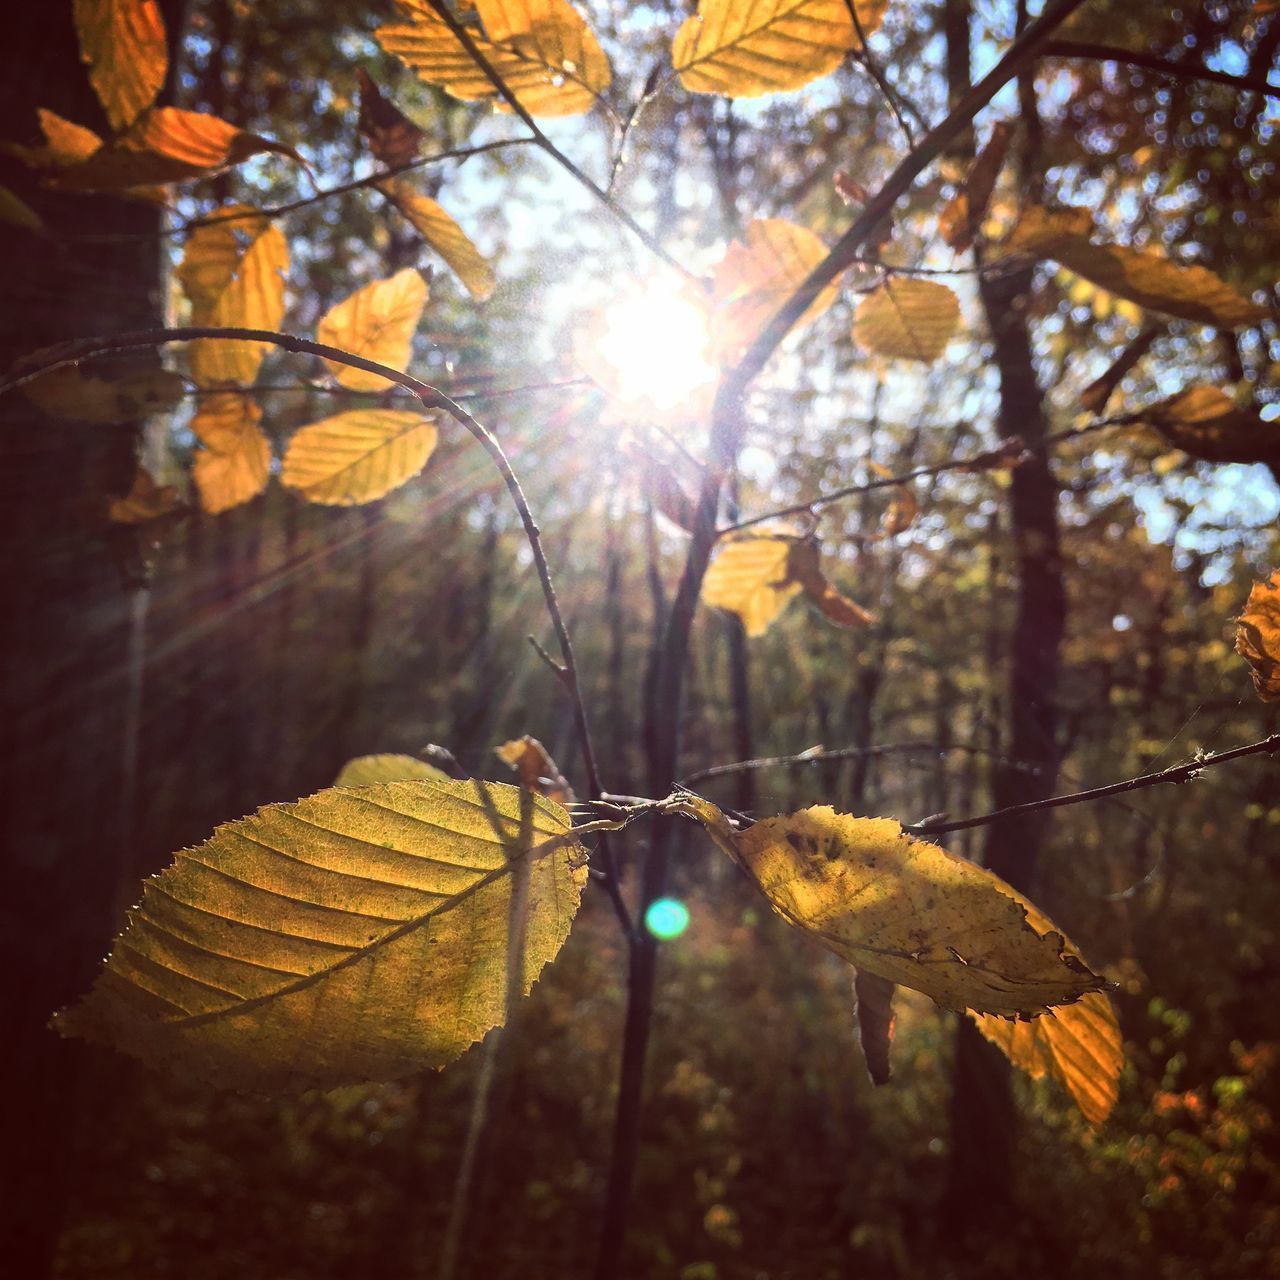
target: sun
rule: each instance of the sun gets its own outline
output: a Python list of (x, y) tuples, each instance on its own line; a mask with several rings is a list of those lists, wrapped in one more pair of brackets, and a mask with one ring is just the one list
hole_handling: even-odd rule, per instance
[(718, 372), (708, 355), (709, 336), (706, 310), (689, 293), (687, 287), (671, 282), (654, 281), (622, 296), (598, 317), (594, 332), (586, 335), (587, 358), (612, 395), (632, 406), (666, 412), (687, 404), (715, 382)]

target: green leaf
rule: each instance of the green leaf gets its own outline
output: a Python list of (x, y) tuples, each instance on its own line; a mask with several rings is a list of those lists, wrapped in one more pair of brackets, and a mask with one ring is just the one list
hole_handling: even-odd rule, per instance
[(179, 853), (172, 867), (150, 881), (88, 997), (54, 1019), (57, 1030), (118, 1048), (151, 1064), (211, 1085), (265, 1092), (397, 1078), (452, 1061), (506, 1016), (511, 994), (525, 994), (565, 941), (586, 879), (586, 859), (563, 808), (526, 790), (501, 784), (453, 780), (396, 782), (352, 789), (329, 789), (292, 804), (268, 805), (249, 818), (221, 826), (205, 844)]

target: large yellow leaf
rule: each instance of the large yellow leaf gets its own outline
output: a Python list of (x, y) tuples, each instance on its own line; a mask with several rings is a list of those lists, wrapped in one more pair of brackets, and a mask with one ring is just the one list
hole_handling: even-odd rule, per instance
[(492, 268), (455, 220), (435, 201), (414, 191), (408, 184), (401, 182), (388, 182), (379, 187), (430, 246), (442, 257), (477, 301), (483, 301), (491, 295), (495, 286), (495, 276)]
[(938, 283), (919, 279), (888, 279), (859, 302), (853, 324), (853, 337), (865, 349), (879, 356), (931, 362), (941, 357), (960, 320), (959, 300), (952, 290)]
[(1255, 584), (1252, 588), (1244, 611), (1237, 620), (1235, 651), (1249, 661), (1254, 686), (1258, 696), (1264, 702), (1280, 702), (1280, 574), (1272, 574), (1267, 581)]
[(1266, 309), (1255, 304), (1203, 266), (1179, 264), (1154, 251), (1111, 244), (1094, 244), (1090, 238), (1093, 230), (1092, 220), (1084, 209), (1047, 210), (1034, 208), (1025, 211), (1004, 247), (1049, 258), (1104, 289), (1148, 309), (1179, 318), (1222, 327), (1235, 327), (1257, 323), (1269, 314)]
[[(981, 1034), (1000, 1049), (1014, 1065), (1036, 1079), (1047, 1077), (1062, 1085), (1091, 1124), (1100, 1125), (1110, 1113), (1118, 1097), (1119, 1079), (1124, 1063), (1123, 1041), (1111, 999), (1102, 992), (1091, 992), (1073, 1004), (1054, 1009), (1053, 1015), (1024, 1022), (973, 1013), (969, 1014)], [(1046, 934), (1056, 928), (1050, 920), (1022, 896), (1008, 890), (1026, 910), (1028, 922), (1037, 933)]]
[[(673, 42), (671, 63), (688, 90), (739, 98), (795, 89), (833, 71), (859, 42), (846, 0), (700, 0), (697, 12), (680, 25)], [(864, 36), (879, 28), (888, 0), (856, 0), (856, 11)]]
[[(375, 282), (355, 292), (329, 310), (319, 323), (317, 337), (320, 342), (402, 371), (409, 363), (413, 336), (428, 296), (427, 285), (417, 270), (407, 267), (388, 279)], [(356, 390), (377, 391), (386, 389), (388, 383), (382, 375), (329, 361), (329, 366), (339, 384)]]
[(115, 190), (191, 180), (241, 162), (260, 152), (278, 152), (299, 160), (296, 152), (285, 144), (245, 131), (212, 115), (166, 107), (149, 110), (136, 120), (122, 136), (90, 153), (83, 161), (59, 170), (53, 184), (68, 190)]
[(1280, 466), (1280, 421), (1265, 421), (1255, 412), (1239, 407), (1227, 393), (1216, 387), (1198, 384), (1143, 410), (1143, 417), (1169, 442), (1195, 457), (1214, 462), (1261, 463)]
[(104, 377), (84, 370), (79, 364), (50, 371), (22, 385), (23, 393), (43, 411), (55, 417), (95, 424), (119, 424), (134, 421), (149, 414), (169, 411), (181, 400), (184, 388), (183, 380), (174, 372), (160, 368), (135, 368), (123, 371), (107, 370), (113, 377)]
[(138, 467), (129, 492), (125, 495), (112, 501), (108, 507), (108, 518), (115, 523), (128, 524), (140, 524), (159, 519), (175, 510), (181, 503), (176, 487), (158, 485), (146, 467)]
[(716, 807), (694, 796), (687, 801), (691, 814), (703, 822), (712, 838), (755, 879), (778, 914), (863, 971), (923, 992), (944, 1008), (1027, 1018), (1104, 988), (1105, 981), (1090, 971), (1055, 930), (1038, 931), (1010, 889), (993, 874), (926, 841), (911, 837), (892, 819), (857, 818), (824, 805), (754, 823), (744, 831), (735, 831)]
[(221, 826), (205, 844), (179, 853), (172, 867), (151, 880), (86, 1000), (54, 1019), (59, 1031), (110, 1045), (188, 1078), (221, 1087), (268, 1091), (392, 1079), (448, 1063), (505, 1018), (511, 996), (526, 993), (566, 939), (586, 878), (586, 857), (561, 806), (519, 788), (495, 783), (415, 780), (320, 792), (297, 803), (266, 806), (250, 817)]
[[(781, 219), (754, 220), (747, 226), (742, 240), (732, 241), (713, 275), (711, 345), (715, 360), (726, 366), (735, 363), (814, 269), (827, 255), (827, 248), (813, 232)], [(838, 292), (834, 283), (821, 292), (794, 328), (810, 323), (831, 306)]]
[(406, 482), (423, 469), (435, 446), (438, 431), (433, 421), (416, 412), (386, 409), (365, 409), (346, 412), (299, 429), (291, 440), (285, 454), (281, 479), (285, 486), (299, 491), (307, 500), (324, 505), (356, 505), (378, 499)]
[[(239, 206), (228, 207), (235, 218), (198, 228), (188, 242), (178, 274), (192, 306), (192, 324), (277, 330), (284, 314), (285, 273), (288, 267), (288, 248), (282, 233), (265, 219)], [(192, 344), (189, 358), (193, 376), (200, 387), (253, 383), (266, 352), (264, 344), (231, 340), (199, 340)]]
[(339, 787), (363, 786), (378, 783), (412, 780), (443, 780), (449, 778), (445, 772), (413, 756), (399, 753), (380, 753), (353, 758), (344, 765), (333, 785)]
[(725, 541), (704, 575), (701, 597), (704, 604), (738, 614), (749, 637), (761, 636), (796, 595), (803, 592), (827, 619), (846, 627), (869, 625), (873, 616), (834, 588), (821, 571), (819, 549), (814, 541), (789, 534), (747, 534)]
[(114, 131), (124, 130), (153, 102), (163, 84), (168, 66), (168, 53), (164, 23), (156, 0), (74, 0), (73, 10), (82, 59), (89, 67), (89, 77)]
[(195, 455), (193, 473), (203, 509), (216, 514), (249, 501), (263, 491), (267, 485), (271, 456), (270, 443), (260, 427), (261, 410), (254, 400), (246, 395), (229, 392), (206, 397), (190, 426), (204, 447)]
[[(478, 0), (474, 7), (485, 29), (471, 28), (475, 45), (525, 109), (533, 116), (565, 116), (587, 112), (612, 81), (608, 61), (583, 17), (565, 0)], [(382, 26), (375, 34), (382, 47), (414, 69), (423, 80), (467, 101), (497, 98), (496, 88), (462, 43), (423, 0), (399, 0), (406, 24)]]

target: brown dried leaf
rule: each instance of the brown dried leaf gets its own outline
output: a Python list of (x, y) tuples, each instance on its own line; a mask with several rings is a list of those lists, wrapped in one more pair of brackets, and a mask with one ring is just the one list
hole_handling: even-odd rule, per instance
[(139, 467), (133, 480), (129, 493), (112, 501), (108, 508), (108, 518), (115, 523), (128, 524), (141, 524), (165, 517), (182, 504), (176, 487), (158, 485), (145, 467)]
[(855, 968), (854, 986), (855, 1008), (859, 1029), (859, 1035), (869, 1076), (877, 1086), (887, 1084), (891, 1077), (890, 1049), (897, 1019), (892, 1007), (895, 984), (887, 979)]
[(358, 71), (359, 85), (359, 130), (368, 140), (374, 156), (387, 167), (397, 168), (411, 163), (418, 157), (426, 134), (383, 95), (365, 70), (361, 67)]
[(1227, 393), (1216, 387), (1200, 385), (1191, 387), (1142, 411), (1144, 419), (1172, 444), (1195, 457), (1212, 462), (1280, 464), (1280, 421), (1265, 421), (1256, 412), (1239, 407)]
[(516, 772), (520, 785), (526, 789), (564, 805), (572, 804), (575, 798), (571, 787), (560, 773), (554, 761), (540, 741), (528, 734), (510, 741), (495, 748), (495, 754)]
[(961, 190), (944, 208), (939, 219), (940, 230), (945, 242), (959, 253), (970, 247), (981, 225), (997, 179), (1015, 130), (1014, 123), (1000, 120), (994, 126), (987, 142), (976, 158)]
[(1280, 702), (1280, 572), (1252, 587), (1245, 609), (1237, 620), (1235, 651), (1249, 662), (1254, 686), (1258, 696), (1264, 702)]
[(821, 570), (819, 549), (815, 541), (808, 539), (792, 542), (788, 560), (788, 574), (790, 579), (800, 584), (810, 602), (826, 617), (837, 625), (848, 628), (863, 628), (875, 622), (874, 616), (833, 587)]

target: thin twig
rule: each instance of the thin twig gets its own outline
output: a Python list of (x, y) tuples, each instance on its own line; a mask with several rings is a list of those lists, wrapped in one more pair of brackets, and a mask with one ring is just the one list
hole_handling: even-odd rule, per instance
[(444, 0), (429, 0), (432, 9), (448, 27), (503, 100), (530, 130), (537, 145), (603, 205), (658, 258), (688, 281), (702, 288), (703, 282), (667, 252), (658, 240), (644, 228), (604, 189), (599, 186), (550, 140), (477, 45), (471, 34), (455, 17)]
[(899, 106), (896, 95), (867, 44), (867, 37), (857, 10), (856, 0), (845, 0), (845, 4), (861, 48), (853, 55), (875, 83), (895, 119), (905, 138), (908, 148), (915, 148), (914, 132)]
[(911, 834), (938, 834), (977, 827), (1029, 812), (1073, 805), (1162, 784), (1182, 784), (1193, 780), (1205, 768), (1256, 754), (1272, 754), (1280, 750), (1280, 734), (1273, 734), (1266, 738), (1244, 746), (1217, 753), (1205, 753), (1186, 763), (1124, 781), (1088, 790), (1010, 806), (984, 814), (960, 820), (928, 820), (903, 827)]
[(1041, 56), (1098, 61), (1107, 61), (1136, 66), (1170, 78), (1199, 80), (1225, 85), (1240, 91), (1253, 92), (1280, 99), (1280, 87), (1259, 76), (1238, 75), (1212, 69), (1202, 64), (1194, 65), (1169, 61), (1155, 54), (1106, 45), (1066, 40), (1053, 40), (1044, 47)]
[[(564, 664), (563, 682), (571, 699), (577, 733), (592, 796), (598, 796), (603, 790), (570, 635), (561, 612), (539, 531), (519, 480), (497, 438), (463, 407), (431, 385), (404, 372), (326, 344), (270, 330), (217, 326), (191, 326), (137, 331), (69, 342), (34, 352), (20, 360), (10, 376), (0, 381), (0, 396), (40, 375), (94, 356), (120, 351), (205, 339), (226, 339), (264, 343), (295, 353), (308, 354), (378, 375), (412, 392), (427, 410), (438, 409), (448, 414), (482, 446), (498, 470), (522, 521)], [(601, 861), (607, 876), (606, 888), (627, 938), (634, 936), (630, 914), (622, 898), (612, 852), (603, 838), (600, 843)]]

